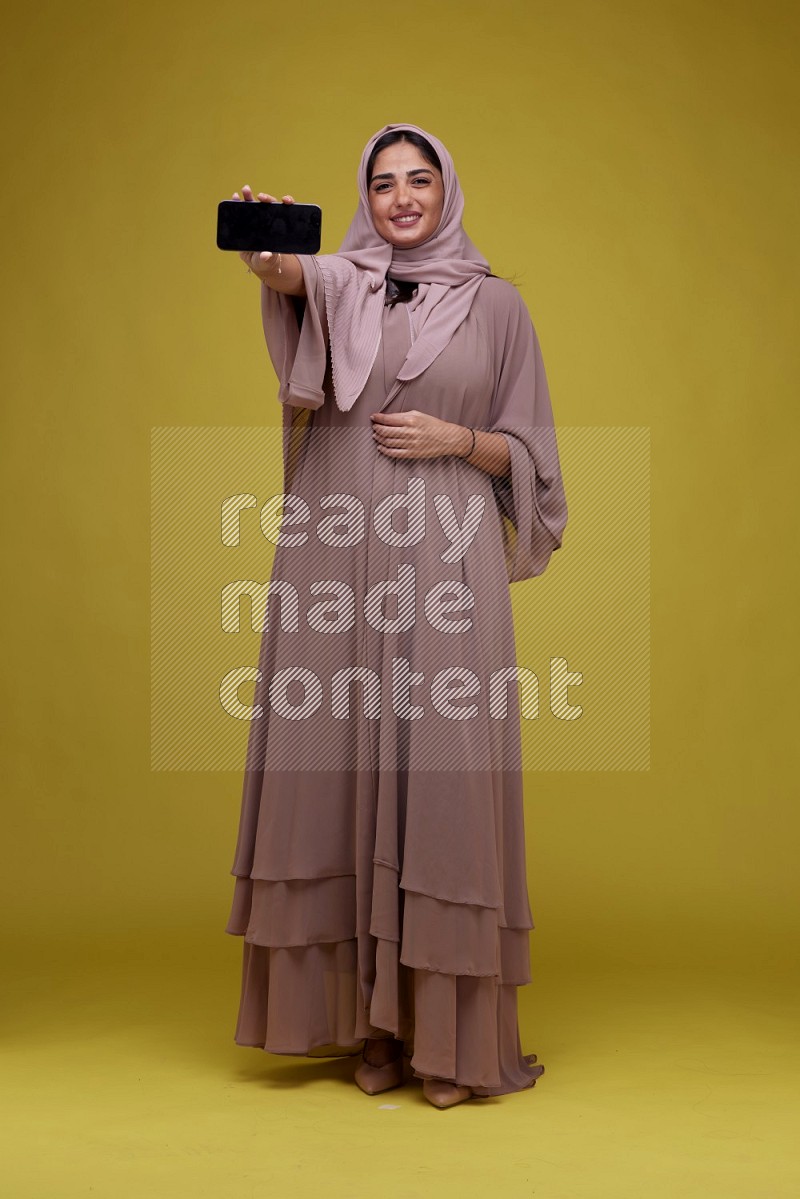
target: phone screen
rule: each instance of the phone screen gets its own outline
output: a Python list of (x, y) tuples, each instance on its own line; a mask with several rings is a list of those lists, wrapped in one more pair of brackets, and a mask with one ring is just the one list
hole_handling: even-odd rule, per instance
[(219, 202), (217, 225), (217, 247), (224, 250), (247, 251), (267, 251), (304, 254), (317, 254), (321, 243), (321, 208), (313, 204), (289, 204), (254, 201), (231, 201)]

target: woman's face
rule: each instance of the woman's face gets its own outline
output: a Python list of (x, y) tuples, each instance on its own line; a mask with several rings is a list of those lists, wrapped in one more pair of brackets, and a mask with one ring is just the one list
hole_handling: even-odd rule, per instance
[(373, 223), (376, 230), (386, 241), (400, 248), (411, 248), (422, 243), (434, 234), (440, 222), (443, 208), (444, 192), (441, 173), (424, 158), (419, 150), (409, 142), (402, 141), (385, 148), (376, 157), (373, 168), (373, 175), (368, 192)]

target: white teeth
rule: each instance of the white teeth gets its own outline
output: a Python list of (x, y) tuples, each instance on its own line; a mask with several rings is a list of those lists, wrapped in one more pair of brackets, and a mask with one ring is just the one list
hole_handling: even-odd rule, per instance
[(392, 218), (395, 223), (401, 223), (408, 224), (413, 223), (419, 218), (416, 214), (411, 216), (401, 217)]

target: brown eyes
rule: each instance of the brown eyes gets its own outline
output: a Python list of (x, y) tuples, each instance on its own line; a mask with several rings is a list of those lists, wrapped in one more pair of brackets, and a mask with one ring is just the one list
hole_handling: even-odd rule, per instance
[[(425, 185), (431, 183), (431, 178), (424, 176), (420, 176), (412, 179), (411, 182), (414, 184), (421, 184)], [(383, 182), (374, 186), (373, 191), (375, 192), (379, 192), (391, 186), (390, 182)]]

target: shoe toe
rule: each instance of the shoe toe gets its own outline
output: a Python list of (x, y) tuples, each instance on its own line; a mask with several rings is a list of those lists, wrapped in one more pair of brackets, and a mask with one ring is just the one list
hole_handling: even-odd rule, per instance
[(382, 1067), (374, 1067), (363, 1061), (357, 1066), (354, 1075), (354, 1079), (361, 1090), (370, 1095), (375, 1095), (402, 1085), (404, 1081), (402, 1057)]
[(471, 1087), (450, 1083), (443, 1080), (435, 1080), (423, 1079), (423, 1092), (427, 1100), (439, 1109), (443, 1109), (454, 1106), (471, 1098), (473, 1094)]

